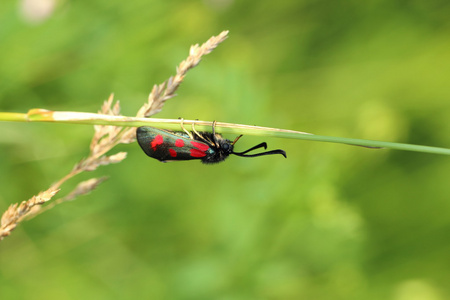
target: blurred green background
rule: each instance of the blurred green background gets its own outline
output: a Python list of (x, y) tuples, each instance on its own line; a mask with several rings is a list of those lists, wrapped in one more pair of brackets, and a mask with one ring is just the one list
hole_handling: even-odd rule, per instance
[[(128, 151), (128, 158), (121, 164), (103, 167), (64, 186), (62, 193), (70, 191), (78, 181), (107, 175), (111, 178), (91, 194), (55, 208), (19, 226), (12, 235), (0, 243), (0, 299), (360, 299), (431, 300), (450, 299), (450, 186), (448, 182), (450, 163), (449, 157), (418, 153), (370, 149), (325, 143), (252, 137), (247, 136), (236, 145), (239, 151), (266, 140), (270, 149), (283, 148), (288, 154), (288, 160), (276, 155), (250, 159), (231, 157), (221, 165), (207, 166), (195, 161), (163, 164), (146, 157), (136, 144), (122, 145), (114, 151)], [(195, 1), (129, 0), (58, 1), (53, 9), (51, 1), (21, 1), (3, 1), (0, 5), (0, 111), (25, 112), (31, 108), (96, 112), (112, 91), (121, 102), (123, 115), (133, 115), (144, 102), (153, 85), (162, 82), (175, 72), (175, 66), (187, 56), (190, 44), (200, 43), (228, 28), (231, 36), (189, 73), (177, 94), (156, 117), (213, 120), (291, 129), (327, 135), (450, 147), (450, 4), (449, 0), (411, 1), (350, 1), (272, 0), (248, 1), (214, 0)], [(4, 123), (0, 123), (0, 211), (5, 211), (10, 204), (30, 198), (70, 171), (74, 164), (87, 155), (93, 127), (80, 125)]]

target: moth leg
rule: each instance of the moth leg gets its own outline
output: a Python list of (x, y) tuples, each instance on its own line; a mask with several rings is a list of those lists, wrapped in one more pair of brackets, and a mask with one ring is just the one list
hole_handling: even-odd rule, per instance
[(195, 122), (191, 125), (192, 127), (192, 131), (201, 139), (206, 142), (208, 142), (195, 128)]
[(238, 136), (237, 136), (233, 142), (232, 143), (233, 146), (243, 135), (242, 134)]
[(220, 145), (217, 138), (215, 131), (216, 124), (216, 120), (214, 120), (212, 126), (212, 134), (214, 141), (213, 141), (216, 146), (217, 147), (221, 146)]
[(207, 138), (203, 137), (200, 133), (195, 130), (194, 123), (192, 125), (192, 130), (203, 140), (209, 144), (213, 144), (214, 146), (219, 148), (220, 146), (220, 142), (219, 144), (218, 139), (216, 134), (215, 132), (216, 122), (214, 119), (212, 127), (212, 139), (214, 140), (210, 140), (210, 139), (208, 136)]
[(180, 126), (185, 133), (188, 134), (188, 135), (190, 139), (194, 139), (192, 133), (185, 129), (184, 124), (184, 120), (183, 118), (179, 118), (181, 121)]

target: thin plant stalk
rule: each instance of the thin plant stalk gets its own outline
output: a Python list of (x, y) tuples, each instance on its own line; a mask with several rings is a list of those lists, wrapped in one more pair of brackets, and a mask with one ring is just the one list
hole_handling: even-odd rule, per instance
[[(375, 148), (379, 148), (419, 152), (446, 155), (450, 155), (450, 149), (446, 148), (418, 145), (402, 143), (379, 141), (361, 139), (338, 137), (326, 136), (291, 130), (221, 122), (216, 122), (216, 131), (220, 133), (226, 133), (270, 137), (306, 140), (325, 142), (337, 143)], [(131, 127), (146, 126), (171, 130), (180, 130), (181, 119), (169, 119), (145, 118), (105, 115), (100, 114), (76, 112), (65, 112), (51, 111), (39, 109), (34, 109), (25, 114), (14, 114), (16, 118), (15, 121), (71, 123), (75, 124), (127, 126)], [(204, 131), (211, 131), (212, 122), (208, 121), (190, 120), (183, 120), (183, 124), (195, 124), (196, 129)], [(3, 115), (9, 113), (0, 113), (0, 121)]]

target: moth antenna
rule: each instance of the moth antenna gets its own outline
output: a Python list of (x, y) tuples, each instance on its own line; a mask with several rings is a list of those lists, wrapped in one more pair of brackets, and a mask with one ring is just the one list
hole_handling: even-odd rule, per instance
[(278, 149), (277, 150), (273, 150), (256, 154), (250, 154), (248, 155), (242, 154), (248, 152), (246, 151), (242, 153), (234, 153), (232, 153), (238, 156), (245, 157), (254, 157), (268, 155), (276, 154), (280, 154), (287, 158), (286, 152), (284, 150)]
[(235, 154), (239, 156), (239, 155), (243, 156), (242, 155), (247, 153), (253, 150), (258, 149), (264, 147), (264, 149), (267, 149), (267, 145), (264, 141), (263, 143), (257, 145), (243, 152), (233, 152), (233, 154)]

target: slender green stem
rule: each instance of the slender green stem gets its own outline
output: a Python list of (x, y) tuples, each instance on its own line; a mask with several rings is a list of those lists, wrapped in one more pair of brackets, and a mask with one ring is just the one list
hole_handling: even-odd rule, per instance
[[(201, 121), (197, 120), (164, 119), (150, 118), (139, 118), (76, 112), (64, 112), (50, 111), (39, 109), (32, 109), (27, 114), (13, 113), (0, 113), (0, 121), (8, 121), (51, 122), (96, 125), (104, 125), (134, 127), (143, 126), (150, 126), (158, 128), (173, 130), (181, 130), (180, 123), (183, 122), (187, 126), (195, 124), (195, 128), (200, 131), (211, 131), (212, 122)], [(376, 148), (382, 148), (429, 153), (446, 155), (450, 155), (450, 149), (437, 147), (378, 141), (317, 135), (303, 132), (273, 128), (230, 123), (216, 122), (216, 132), (259, 136), (285, 138), (307, 140), (345, 144)]]
[(21, 113), (20, 113), (1, 112), (0, 113), (0, 121), (13, 121), (26, 122), (27, 120), (27, 114)]

